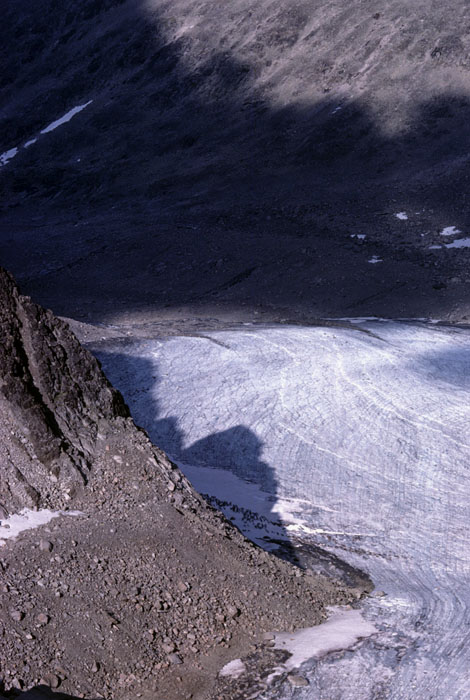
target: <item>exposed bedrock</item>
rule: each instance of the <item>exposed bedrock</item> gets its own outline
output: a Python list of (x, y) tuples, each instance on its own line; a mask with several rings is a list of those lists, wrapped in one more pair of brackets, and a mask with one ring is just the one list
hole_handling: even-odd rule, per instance
[(0, 457), (3, 471), (0, 486), (0, 501), (4, 510), (14, 511), (22, 507), (49, 504), (57, 505), (62, 502), (65, 489), (86, 483), (100, 430), (106, 430), (110, 421), (128, 416), (129, 412), (120, 394), (110, 386), (93, 356), (81, 346), (67, 325), (20, 293), (9, 273), (0, 267), (0, 397), (2, 415)]

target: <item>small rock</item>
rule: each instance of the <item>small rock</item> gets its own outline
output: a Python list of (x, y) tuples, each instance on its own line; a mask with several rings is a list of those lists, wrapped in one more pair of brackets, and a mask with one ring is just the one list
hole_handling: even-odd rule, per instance
[(53, 674), (48, 674), (43, 678), (41, 679), (40, 684), (45, 685), (53, 689), (54, 689), (58, 688), (61, 682), (60, 678), (57, 676)]
[(227, 608), (227, 614), (230, 618), (234, 618), (240, 615), (240, 609), (234, 605), (228, 605)]
[(53, 544), (49, 541), (44, 539), (41, 539), (39, 543), (39, 547), (40, 551), (51, 552), (53, 548)]
[(14, 610), (10, 611), (10, 617), (14, 620), (19, 622), (20, 621), (24, 618), (24, 613), (21, 611), (17, 610)]
[(168, 660), (171, 664), (176, 665), (182, 664), (182, 660), (180, 656), (179, 655), (175, 653), (172, 653), (167, 656)]
[(44, 613), (39, 613), (36, 618), (37, 622), (42, 625), (45, 625), (49, 623), (50, 619), (48, 615)]
[(309, 685), (309, 681), (304, 677), (299, 675), (289, 674), (287, 677), (292, 686), (297, 687), (305, 687)]
[(96, 673), (100, 670), (100, 666), (99, 662), (95, 661), (94, 660), (93, 666), (92, 664), (91, 671), (92, 673)]
[(180, 507), (183, 505), (184, 501), (183, 495), (180, 493), (176, 493), (173, 498), (173, 502), (176, 507)]
[(104, 615), (107, 623), (112, 626), (116, 626), (119, 624), (119, 620), (113, 615), (115, 614), (105, 611)]
[(176, 646), (173, 642), (169, 642), (162, 645), (163, 650), (168, 654), (175, 651), (176, 650)]

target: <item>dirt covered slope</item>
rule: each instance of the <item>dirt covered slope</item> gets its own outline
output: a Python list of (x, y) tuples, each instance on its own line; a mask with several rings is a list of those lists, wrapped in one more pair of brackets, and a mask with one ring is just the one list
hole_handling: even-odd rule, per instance
[[(5, 541), (0, 549), (0, 681), (8, 692), (42, 683), (80, 697), (129, 698), (139, 692), (150, 698), (191, 698), (234, 697), (248, 678), (234, 684), (216, 679), (223, 664), (256, 649), (259, 657), (270, 650), (262, 646), (262, 633), (317, 623), (324, 617), (325, 604), (345, 602), (361, 594), (368, 583), (358, 578), (353, 592), (321, 576), (310, 574), (258, 549), (196, 493), (182, 474), (133, 422), (120, 395), (108, 383), (94, 358), (81, 346), (66, 325), (19, 293), (10, 275), (1, 270), (1, 452), (2, 533), (8, 532), (5, 511), (16, 512), (25, 507), (62, 509), (49, 523)], [(251, 678), (251, 687), (257, 689), (257, 679)]]

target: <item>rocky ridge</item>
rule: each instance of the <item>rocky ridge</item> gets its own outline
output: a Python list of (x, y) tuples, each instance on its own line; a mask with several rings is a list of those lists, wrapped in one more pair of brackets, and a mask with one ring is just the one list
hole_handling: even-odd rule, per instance
[(0, 486), (0, 506), (3, 516), (22, 507), (43, 506), (62, 507), (70, 498), (70, 490), (79, 488), (87, 482), (90, 467), (100, 435), (100, 426), (107, 421), (128, 417), (129, 412), (121, 396), (105, 379), (93, 357), (81, 347), (65, 324), (24, 296), (20, 295), (12, 278), (5, 270), (0, 269), (0, 366), (1, 370), (0, 397), (3, 419), (2, 424), (1, 457), (3, 476)]

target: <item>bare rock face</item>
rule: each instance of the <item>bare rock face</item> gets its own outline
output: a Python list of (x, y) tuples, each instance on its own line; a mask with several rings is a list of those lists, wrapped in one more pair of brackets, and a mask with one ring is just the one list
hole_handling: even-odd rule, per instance
[(0, 416), (0, 515), (22, 508), (49, 504), (57, 505), (66, 488), (69, 492), (86, 483), (100, 428), (114, 419), (129, 416), (129, 411), (120, 394), (112, 388), (101, 371), (98, 362), (79, 343), (73, 334), (64, 323), (20, 293), (9, 273), (0, 267)]

